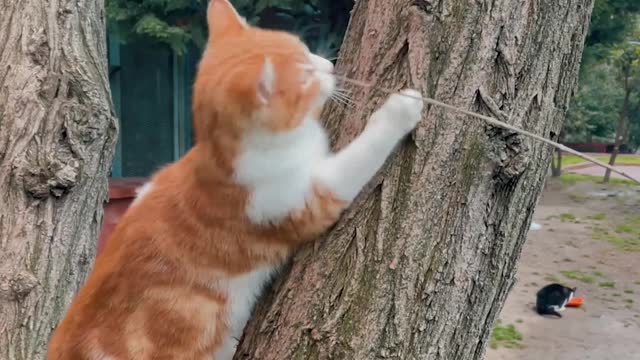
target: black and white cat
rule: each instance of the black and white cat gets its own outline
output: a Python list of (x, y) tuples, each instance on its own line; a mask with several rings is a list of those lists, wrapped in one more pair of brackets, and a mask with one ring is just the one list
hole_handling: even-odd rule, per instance
[(572, 299), (577, 288), (571, 288), (555, 283), (546, 286), (539, 290), (537, 294), (536, 309), (539, 315), (554, 315), (560, 317), (562, 317), (559, 312), (565, 310), (565, 306)]

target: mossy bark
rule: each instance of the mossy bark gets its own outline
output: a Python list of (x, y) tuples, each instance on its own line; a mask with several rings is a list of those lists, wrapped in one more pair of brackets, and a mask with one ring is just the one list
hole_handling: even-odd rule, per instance
[(49, 337), (92, 264), (102, 216), (102, 206), (106, 198), (107, 178), (117, 133), (116, 121), (111, 104), (107, 71), (104, 3), (100, 0), (5, 0), (0, 2), (0, 197), (0, 345), (0, 359), (14, 360), (43, 359)]
[[(300, 251), (257, 307), (234, 359), (481, 359), (493, 325), (514, 282), (516, 266), (530, 223), (532, 214), (544, 184), (553, 150), (548, 146), (485, 124), (481, 121), (435, 107), (426, 108), (423, 122), (328, 235)], [(593, 1), (589, 0), (521, 0), (471, 1), (358, 0), (355, 5), (337, 69), (352, 78), (374, 82), (372, 89), (349, 87), (357, 105), (351, 109), (329, 106), (326, 123), (339, 149), (360, 133), (368, 116), (388, 95), (375, 88), (418, 88), (431, 97), (462, 108), (486, 114), (552, 139), (557, 139), (576, 80)]]

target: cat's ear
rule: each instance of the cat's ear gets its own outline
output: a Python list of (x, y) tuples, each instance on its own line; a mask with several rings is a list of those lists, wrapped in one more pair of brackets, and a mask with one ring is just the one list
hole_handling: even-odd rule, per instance
[(276, 77), (275, 70), (273, 63), (269, 57), (266, 57), (263, 65), (259, 75), (257, 87), (257, 97), (259, 101), (263, 106), (269, 103), (273, 95)]
[(211, 0), (208, 7), (207, 14), (207, 19), (210, 39), (213, 39), (226, 33), (236, 33), (240, 32), (248, 27), (245, 19), (240, 16), (232, 5), (228, 0)]

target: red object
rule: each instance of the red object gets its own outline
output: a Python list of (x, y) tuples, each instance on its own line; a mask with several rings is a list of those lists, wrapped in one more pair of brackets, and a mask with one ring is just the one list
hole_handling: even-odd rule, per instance
[(584, 302), (584, 299), (580, 297), (574, 297), (568, 302), (566, 306), (571, 307), (577, 307), (581, 306)]
[(108, 201), (104, 207), (104, 217), (100, 235), (97, 247), (97, 254), (100, 254), (110, 235), (121, 217), (126, 211), (131, 203), (135, 198), (137, 189), (144, 184), (147, 180), (146, 178), (109, 178), (109, 188)]
[(577, 151), (585, 152), (600, 153), (607, 153), (607, 144), (601, 143), (592, 142), (590, 143), (565, 143), (565, 145)]

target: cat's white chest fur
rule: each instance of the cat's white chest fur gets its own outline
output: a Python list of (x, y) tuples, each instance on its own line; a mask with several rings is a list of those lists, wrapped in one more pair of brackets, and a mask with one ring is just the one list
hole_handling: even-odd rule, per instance
[(312, 187), (312, 176), (319, 163), (328, 156), (329, 152), (328, 138), (324, 129), (316, 120), (307, 117), (299, 127), (283, 133), (273, 133), (265, 131), (256, 131), (247, 135), (243, 142), (241, 154), (235, 163), (235, 180), (239, 183), (247, 186), (251, 193), (249, 202), (246, 209), (249, 219), (257, 224), (261, 224), (280, 221), (293, 210), (304, 208), (306, 200)]
[(236, 349), (239, 340), (242, 335), (245, 326), (251, 315), (254, 306), (264, 287), (271, 278), (278, 267), (272, 266), (267, 266), (258, 268), (248, 273), (228, 279), (222, 287), (226, 293), (228, 301), (227, 306), (227, 321), (230, 333), (225, 339), (223, 344), (213, 357), (212, 360), (226, 360), (231, 359)]

